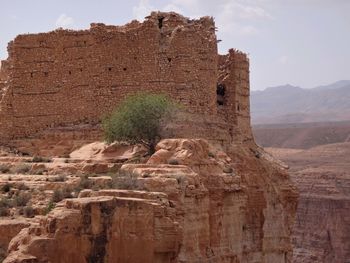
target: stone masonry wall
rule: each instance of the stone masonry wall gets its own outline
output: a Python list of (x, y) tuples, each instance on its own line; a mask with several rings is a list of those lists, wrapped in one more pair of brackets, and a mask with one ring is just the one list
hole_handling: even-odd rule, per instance
[(226, 56), (227, 64), (231, 65), (225, 69), (228, 80), (225, 104), (217, 107), (217, 86), (219, 75), (217, 45), (213, 18), (205, 17), (194, 21), (174, 13), (153, 12), (142, 24), (135, 20), (124, 26), (109, 26), (102, 24), (91, 24), (90, 29), (78, 31), (60, 29), (47, 33), (19, 35), (8, 46), (9, 57), (7, 71), (8, 79), (3, 97), (0, 103), (0, 140), (29, 136), (49, 127), (61, 126), (80, 123), (96, 123), (130, 93), (145, 91), (167, 94), (184, 105), (188, 112), (208, 116), (224, 117), (231, 124), (231, 135), (237, 126), (246, 121), (250, 130), (249, 115), (249, 79), (249, 64), (245, 54), (233, 50)]

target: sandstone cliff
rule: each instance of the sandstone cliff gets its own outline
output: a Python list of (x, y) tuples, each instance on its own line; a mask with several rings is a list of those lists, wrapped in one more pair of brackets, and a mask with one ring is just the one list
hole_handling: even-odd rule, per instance
[(296, 204), (297, 195), (286, 173), (268, 163), (260, 153), (247, 150), (242, 147), (237, 147), (231, 156), (212, 147), (204, 140), (169, 139), (161, 142), (157, 147), (157, 152), (148, 160), (147, 164), (126, 164), (120, 169), (126, 174), (136, 175), (133, 187), (141, 190), (115, 190), (83, 191), (79, 198), (64, 201), (36, 226), (23, 229), (11, 242), (9, 248), (10, 253), (5, 262), (172, 262), (290, 262), (292, 254), (290, 236)]

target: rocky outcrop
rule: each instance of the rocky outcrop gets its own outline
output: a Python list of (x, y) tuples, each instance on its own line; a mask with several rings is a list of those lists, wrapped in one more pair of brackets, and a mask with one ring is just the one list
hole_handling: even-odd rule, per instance
[(27, 227), (30, 225), (27, 221), (23, 219), (7, 220), (2, 219), (1, 221), (0, 219), (0, 261), (4, 259), (5, 253), (12, 238), (16, 236), (21, 230), (22, 229)]
[(97, 160), (101, 160), (117, 162), (117, 161), (121, 162), (132, 159), (139, 158), (147, 154), (147, 150), (144, 146), (140, 145), (130, 145), (126, 143), (116, 143), (108, 144), (105, 142), (93, 142), (82, 147), (71, 153), (70, 156), (71, 158), (83, 160), (91, 160), (89, 159)]
[(20, 253), (13, 253), (3, 262), (115, 262), (169, 262), (178, 249), (178, 225), (171, 218), (171, 208), (166, 204), (162, 204), (160, 199), (148, 200), (146, 194), (143, 199), (107, 196), (74, 199), (68, 200), (63, 204), (55, 209), (46, 219), (41, 222), (41, 226), (24, 229), (11, 243), (9, 249), (22, 251)]
[(169, 139), (160, 142), (155, 153), (146, 164), (126, 164), (122, 166), (121, 171), (115, 178), (117, 184), (128, 180), (130, 190), (102, 190), (98, 191), (86, 190), (81, 193), (79, 198), (64, 201), (36, 226), (25, 229), (10, 242), (9, 255), (4, 262), (180, 262), (267, 262), (271, 263), (290, 262), (292, 254), (290, 235), (296, 206), (297, 194), (286, 173), (277, 166), (272, 166), (258, 150), (250, 150), (237, 145), (233, 153), (225, 153), (210, 146), (205, 140)]

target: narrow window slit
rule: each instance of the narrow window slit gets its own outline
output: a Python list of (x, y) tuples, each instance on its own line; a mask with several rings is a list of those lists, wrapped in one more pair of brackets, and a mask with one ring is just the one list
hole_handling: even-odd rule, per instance
[(226, 90), (225, 85), (220, 83), (220, 84), (217, 85), (217, 105), (221, 105), (220, 106), (224, 105), (225, 96), (225, 92)]
[(163, 26), (163, 23), (164, 17), (159, 17), (158, 20), (158, 26), (160, 30)]

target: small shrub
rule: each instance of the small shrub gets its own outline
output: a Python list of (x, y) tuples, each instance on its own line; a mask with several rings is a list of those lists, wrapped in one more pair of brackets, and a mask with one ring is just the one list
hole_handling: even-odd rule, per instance
[(55, 203), (60, 202), (62, 199), (63, 201), (63, 195), (62, 191), (61, 191), (57, 189), (56, 190), (55, 189), (51, 198), (51, 201)]
[(137, 164), (142, 163), (142, 159), (141, 156), (136, 156), (134, 157), (129, 159), (125, 161), (126, 165), (128, 163)]
[(47, 214), (55, 208), (55, 203), (51, 201), (50, 201), (46, 207), (44, 211), (45, 216)]
[(81, 176), (81, 178), (80, 182), (78, 186), (79, 189), (91, 189), (93, 186), (93, 182), (87, 178), (89, 178), (89, 176), (85, 175), (86, 176)]
[(29, 202), (31, 198), (31, 194), (29, 193), (20, 192), (19, 194), (14, 197), (14, 202), (15, 206), (19, 207), (24, 206), (26, 206), (28, 202)]
[(30, 165), (24, 164), (20, 164), (11, 168), (11, 172), (15, 174), (26, 174), (30, 171), (31, 167)]
[(101, 189), (103, 187), (97, 186), (99, 185), (94, 184), (91, 189), (94, 191), (97, 191)]
[(2, 187), (2, 192), (6, 193), (10, 191), (11, 189), (11, 184), (7, 183), (5, 183)]
[(81, 175), (81, 177), (85, 177), (87, 179), (93, 177), (99, 177), (100, 175), (101, 174), (93, 173), (85, 173)]
[(139, 143), (145, 145), (149, 150), (150, 155), (154, 153), (156, 144), (161, 137), (161, 132), (162, 124), (170, 120), (170, 117), (176, 105), (166, 96), (159, 94), (140, 93), (128, 97), (110, 115), (103, 120), (102, 125), (106, 141), (109, 143), (116, 141), (126, 141), (132, 144), (136, 144)]
[(58, 179), (61, 183), (62, 182), (66, 181), (66, 175), (59, 175), (57, 181)]
[(174, 159), (169, 159), (168, 164), (173, 165), (179, 165), (179, 164), (178, 160)]
[(33, 208), (30, 206), (25, 206), (23, 209), (23, 215), (28, 218), (31, 218), (35, 216), (35, 212)]
[(39, 168), (39, 169), (34, 172), (34, 173), (38, 175), (43, 175), (46, 171), (47, 173), (47, 169), (41, 168)]
[(9, 215), (9, 209), (6, 207), (1, 207), (0, 205), (0, 217), (4, 217)]
[(182, 184), (185, 180), (186, 177), (182, 175), (176, 175), (174, 176), (178, 183), (178, 184)]
[(0, 207), (8, 207), (6, 208), (12, 207), (12, 203), (10, 199), (6, 197), (2, 197), (0, 200)]
[(49, 181), (56, 182), (64, 182), (66, 180), (66, 176), (64, 175), (59, 175), (58, 177), (54, 177)]
[(62, 194), (64, 198), (70, 198), (74, 197), (72, 195), (72, 189), (69, 187), (65, 187), (61, 190), (62, 192)]
[(112, 187), (118, 189), (137, 190), (142, 190), (138, 182), (138, 177), (136, 174), (129, 172), (122, 171), (113, 176), (112, 177)]
[(9, 214), (9, 208), (12, 207), (12, 203), (11, 200), (5, 197), (4, 197), (0, 199), (0, 214), (1, 218), (3, 216), (8, 216)]
[(4, 164), (0, 164), (0, 173), (8, 173), (10, 170), (9, 166)]
[(214, 153), (210, 152), (208, 152), (208, 156), (212, 158), (216, 158), (215, 157)]
[(233, 171), (234, 170), (230, 167), (224, 167), (223, 170), (224, 173), (232, 173)]
[(31, 161), (31, 162), (38, 163), (48, 163), (52, 161), (50, 158), (43, 157), (39, 156), (34, 156)]
[(19, 183), (19, 185), (18, 183), (16, 188), (19, 190), (29, 190), (29, 187), (23, 183)]
[(69, 159), (70, 158), (70, 154), (68, 153), (66, 153), (61, 156), (59, 157)]
[(68, 187), (63, 187), (62, 189), (58, 189), (54, 190), (51, 200), (52, 202), (56, 203), (61, 201), (66, 198), (72, 198), (72, 189)]

